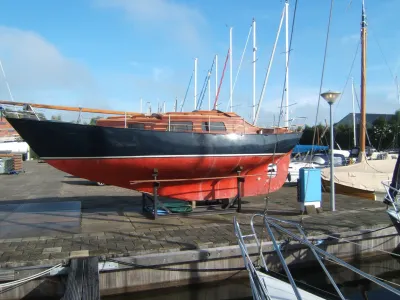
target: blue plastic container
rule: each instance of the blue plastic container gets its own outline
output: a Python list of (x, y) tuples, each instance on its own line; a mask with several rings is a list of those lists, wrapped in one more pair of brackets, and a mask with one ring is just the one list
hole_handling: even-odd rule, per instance
[(322, 198), (321, 185), (321, 173), (320, 169), (310, 168), (301, 168), (299, 173), (298, 192), (298, 201), (307, 205), (307, 202), (321, 202)]

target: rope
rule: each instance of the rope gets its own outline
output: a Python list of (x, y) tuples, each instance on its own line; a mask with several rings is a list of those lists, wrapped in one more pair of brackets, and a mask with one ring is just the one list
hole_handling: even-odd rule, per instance
[[(235, 88), (238, 76), (240, 72), (241, 66), (243, 61), (244, 55), (246, 51), (247, 47), (250, 37), (253, 27), (251, 24), (249, 31), (245, 45), (244, 49), (242, 53), (241, 59), (239, 64), (238, 71), (237, 71), (235, 79), (232, 90), (232, 94)], [(227, 112), (229, 108), (229, 104), (231, 100), (232, 95), (231, 94), (229, 99), (227, 107)]]
[(10, 289), (18, 285), (21, 285), (26, 283), (32, 280), (36, 279), (45, 275), (49, 273), (55, 269), (60, 267), (63, 265), (61, 264), (57, 264), (51, 268), (36, 274), (29, 276), (25, 278), (20, 279), (5, 283), (1, 284), (0, 285), (0, 294), (6, 292)]
[[(339, 241), (340, 240), (342, 240), (348, 243), (350, 243), (356, 245), (360, 247), (362, 251), (367, 250), (373, 250), (387, 254), (392, 255), (398, 257), (400, 257), (400, 254), (393, 253), (385, 250), (378, 249), (374, 249), (374, 247), (364, 247), (360, 244), (356, 242), (351, 241), (346, 239), (346, 237), (337, 237), (326, 234), (325, 234), (327, 237), (335, 239)], [(370, 233), (368, 232), (364, 234), (366, 234)]]

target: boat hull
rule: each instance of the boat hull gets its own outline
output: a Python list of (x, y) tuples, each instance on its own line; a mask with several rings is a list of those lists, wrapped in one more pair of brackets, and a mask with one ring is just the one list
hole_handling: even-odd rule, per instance
[[(352, 196), (370, 200), (376, 200), (376, 193), (373, 191), (366, 190), (353, 187), (342, 184), (336, 183), (335, 181), (335, 193), (339, 194)], [(324, 188), (327, 192), (330, 192), (330, 181), (323, 179), (322, 180), (322, 184)]]
[[(69, 123), (8, 118), (10, 123), (38, 155), (52, 166), (69, 174), (90, 180), (136, 190), (141, 192), (152, 193), (155, 168), (160, 182), (159, 195), (189, 201), (234, 198), (237, 194), (237, 169), (241, 167), (241, 174), (245, 179), (240, 196), (251, 196), (273, 192), (280, 188), (286, 180), (291, 151), (301, 137), (301, 133), (287, 134), (216, 134), (184, 132), (168, 132), (84, 125)], [(272, 176), (267, 172), (269, 164), (276, 164), (278, 172)]]

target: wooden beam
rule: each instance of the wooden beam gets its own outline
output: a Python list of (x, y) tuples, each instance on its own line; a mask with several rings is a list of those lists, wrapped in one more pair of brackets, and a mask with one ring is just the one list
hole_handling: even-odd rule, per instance
[(71, 259), (69, 272), (67, 280), (66, 290), (63, 299), (68, 300), (99, 300), (100, 298), (99, 278), (98, 261), (98, 257), (85, 257), (83, 258), (77, 258)]
[(92, 113), (107, 114), (121, 115), (125, 115), (125, 113), (129, 116), (135, 115), (139, 116), (144, 114), (133, 112), (116, 111), (112, 110), (97, 109), (89, 108), (78, 107), (66, 106), (52, 105), (42, 104), (31, 103), (21, 102), (17, 102), (2, 100), (0, 100), (0, 104), (6, 105), (21, 106), (28, 105), (34, 108), (54, 109), (55, 110), (73, 111), (82, 112)]

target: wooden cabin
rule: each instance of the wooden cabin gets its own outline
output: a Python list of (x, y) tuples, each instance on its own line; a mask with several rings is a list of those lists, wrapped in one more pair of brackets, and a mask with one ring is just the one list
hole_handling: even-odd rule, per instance
[(95, 122), (97, 126), (106, 126), (144, 130), (173, 131), (205, 133), (232, 133), (251, 134), (274, 133), (284, 133), (291, 132), (286, 128), (263, 128), (254, 126), (235, 113), (231, 112), (224, 112), (216, 110), (210, 111), (176, 112), (163, 113), (154, 113), (150, 115), (140, 114), (128, 114), (126, 116), (118, 116), (99, 119)]

